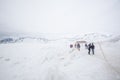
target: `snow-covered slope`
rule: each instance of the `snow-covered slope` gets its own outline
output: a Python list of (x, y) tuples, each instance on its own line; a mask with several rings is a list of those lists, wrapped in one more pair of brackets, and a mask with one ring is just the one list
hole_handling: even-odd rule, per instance
[[(60, 37), (55, 34), (54, 36), (50, 35), (48, 35), (48, 37), (44, 35), (32, 37), (30, 36), (19, 36), (15, 37), (15, 36), (1, 38), (2, 43), (10, 42), (15, 44), (0, 44), (0, 80), (120, 80), (120, 64), (119, 66), (120, 60), (120, 38), (119, 36), (115, 37), (107, 35), (108, 36), (104, 35), (92, 33), (93, 34), (77, 35), (79, 36), (61, 35)], [(106, 42), (99, 43), (95, 43), (95, 55), (88, 55), (88, 51), (89, 50), (85, 49), (84, 45), (81, 45), (81, 49), (79, 52), (77, 49), (73, 48), (74, 49), (69, 48), (69, 43), (71, 43), (77, 40), (85, 40), (89, 41), (93, 40), (94, 42), (97, 41), (104, 41)], [(43, 41), (43, 43), (40, 42)], [(47, 41), (47, 43), (44, 42)]]
[(112, 42), (116, 42), (120, 41), (120, 35), (116, 35), (118, 36), (115, 36), (108, 41)]
[(97, 33), (91, 33), (89, 34), (78, 35), (74, 37), (73, 36), (73, 40), (83, 40), (88, 42), (92, 42), (105, 41), (110, 39), (111, 37), (112, 39), (112, 35), (109, 35)]
[(47, 42), (48, 40), (44, 38), (31, 37), (17, 37), (19, 38), (13, 37), (7, 37), (9, 38), (4, 38), (0, 40), (1, 45), (3, 43), (10, 43), (23, 42)]
[[(68, 43), (59, 43), (55, 41), (56, 42), (51, 43), (51, 42), (46, 44), (42, 43), (25, 43), (5, 44), (0, 44), (0, 80), (120, 80), (120, 73), (119, 75), (120, 69), (120, 64), (119, 66), (120, 60), (120, 42), (114, 43), (116, 44), (112, 43), (108, 42), (109, 43), (102, 43), (101, 46), (104, 52), (104, 54), (108, 62), (106, 62), (101, 50), (99, 44), (96, 43), (95, 46), (96, 46), (95, 51), (95, 55), (88, 55), (87, 51), (83, 45), (81, 45), (81, 50), (79, 51), (76, 49), (70, 49)], [(116, 71), (117, 69), (117, 73)]]
[(24, 35), (26, 34), (22, 35), (7, 35), (3, 37), (4, 36), (0, 37), (0, 43), (9, 43), (24, 42), (49, 42), (47, 41), (52, 42), (54, 41), (59, 42), (71, 42), (79, 40), (83, 40), (89, 42), (94, 42), (103, 41), (110, 40), (111, 39), (116, 40), (116, 37), (112, 38), (114, 37), (112, 35), (108, 35), (96, 33), (92, 33), (88, 34), (83, 34), (85, 35), (81, 34), (83, 35), (79, 34), (77, 35), (73, 34), (75, 35), (71, 34), (65, 34), (67, 35), (63, 34), (44, 34), (30, 35)]

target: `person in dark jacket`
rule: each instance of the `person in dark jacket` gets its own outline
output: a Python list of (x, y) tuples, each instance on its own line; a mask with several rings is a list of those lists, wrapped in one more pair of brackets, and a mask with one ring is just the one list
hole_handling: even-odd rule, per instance
[(88, 46), (88, 53), (90, 56), (91, 49), (94, 56), (94, 51), (95, 47), (93, 43), (90, 43)]
[(92, 52), (94, 56), (94, 51), (95, 47), (93, 43), (91, 45)]
[(74, 45), (70, 44), (70, 48), (73, 48), (73, 46)]
[(77, 45), (76, 45), (78, 50), (80, 51), (80, 44), (78, 42)]
[(89, 43), (88, 46), (88, 53), (90, 56), (91, 44), (92, 43)]

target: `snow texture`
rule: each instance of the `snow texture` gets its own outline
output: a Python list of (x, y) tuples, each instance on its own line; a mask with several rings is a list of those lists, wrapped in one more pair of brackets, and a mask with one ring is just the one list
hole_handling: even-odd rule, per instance
[[(117, 41), (114, 42), (114, 41), (116, 37), (113, 39), (109, 37), (110, 40), (109, 41), (108, 39), (108, 35), (106, 41), (103, 42), (103, 37), (100, 41), (102, 40), (102, 42), (98, 42), (98, 40), (95, 40), (95, 55), (88, 55), (88, 51), (89, 50), (85, 49), (84, 44), (81, 44), (81, 48), (79, 52), (76, 48), (71, 48), (69, 47), (70, 43), (74, 43), (75, 40), (79, 40), (78, 37), (79, 37), (78, 35), (76, 39), (74, 36), (73, 40), (74, 39), (73, 41), (71, 41), (67, 38), (68, 39), (62, 39), (49, 41), (46, 43), (41, 43), (37, 41), (31, 42), (27, 42), (27, 40), (24, 42), (20, 43), (4, 44), (0, 44), (0, 80), (120, 80), (120, 41), (118, 40), (119, 38), (117, 37)], [(85, 35), (84, 39), (85, 38), (87, 41), (88, 37), (92, 40), (96, 35), (98, 36), (96, 37), (102, 38), (95, 33), (93, 36), (89, 35)], [(95, 38), (95, 39), (99, 39), (97, 38)]]

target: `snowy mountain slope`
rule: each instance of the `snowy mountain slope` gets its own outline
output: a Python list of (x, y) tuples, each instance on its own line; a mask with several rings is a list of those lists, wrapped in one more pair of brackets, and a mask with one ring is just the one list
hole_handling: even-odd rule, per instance
[(109, 35), (97, 33), (92, 33), (88, 34), (80, 35), (73, 37), (74, 40), (84, 40), (88, 42), (95, 42), (109, 40), (112, 36), (113, 35)]
[(0, 43), (9, 43), (24, 42), (34, 42), (32, 41), (36, 42), (35, 41), (41, 42), (39, 41), (45, 42), (49, 42), (47, 41), (51, 42), (55, 42), (54, 41), (59, 42), (63, 41), (61, 42), (71, 42), (79, 40), (83, 40), (89, 42), (93, 42), (104, 41), (109, 40), (114, 36), (110, 35), (107, 35), (95, 33), (90, 33), (92, 34), (79, 35), (77, 36), (69, 34), (65, 35), (66, 34), (53, 34), (55, 35), (51, 34), (45, 34), (31, 35), (24, 35), (14, 36), (16, 35), (12, 36), (13, 35), (9, 36), (8, 35), (4, 37), (1, 37), (0, 39)]
[[(0, 44), (0, 80), (120, 80), (120, 74), (118, 73), (113, 69), (114, 67), (119, 73), (120, 71), (120, 64), (119, 66), (120, 60), (120, 42), (118, 41), (115, 43), (107, 42), (109, 43), (104, 42), (100, 43), (103, 50), (105, 56), (108, 61), (107, 63), (106, 60), (105, 60), (99, 45), (98, 43), (95, 43), (95, 55), (88, 55), (88, 51), (89, 50), (85, 49), (84, 45), (81, 45), (81, 49), (79, 52), (77, 49), (73, 49), (69, 48), (69, 43), (65, 42), (69, 39), (57, 39), (59, 40), (48, 41), (48, 43), (42, 43), (36, 42), (34, 43), (30, 41), (30, 43), (25, 42), (19, 43), (9, 44), (3, 45), (5, 44)], [(112, 68), (111, 68), (112, 65), (113, 68)], [(33, 40), (35, 39), (30, 39)]]
[(120, 35), (116, 36), (115, 36), (108, 41), (112, 42), (116, 42), (120, 41)]
[(10, 43), (23, 42), (34, 42), (32, 41), (36, 42), (34, 41), (41, 42), (47, 42), (48, 40), (44, 38), (31, 37), (17, 37), (19, 38), (13, 37), (9, 37), (7, 38), (1, 39), (0, 41), (1, 45), (3, 43)]

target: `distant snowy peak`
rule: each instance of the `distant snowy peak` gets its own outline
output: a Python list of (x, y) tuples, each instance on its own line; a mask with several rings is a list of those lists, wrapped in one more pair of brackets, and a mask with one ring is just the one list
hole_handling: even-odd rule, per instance
[(0, 40), (1, 45), (3, 42), (3, 44), (10, 43), (25, 42), (31, 42), (35, 41), (42, 42), (47, 42), (48, 40), (44, 38), (40, 38), (32, 37), (17, 37), (19, 38), (13, 37), (7, 37), (9, 38), (4, 38)]
[(4, 39), (3, 36), (0, 40), (0, 43), (9, 43), (24, 42), (46, 42), (44, 43), (49, 42), (58, 42), (59, 43), (64, 42), (68, 42), (83, 41), (91, 42), (106, 41), (110, 41), (115, 42), (120, 40), (120, 35), (118, 36), (111, 35), (107, 34), (91, 33), (89, 34), (75, 35), (76, 34), (72, 35), (68, 35), (67, 33), (67, 35), (61, 34), (63, 35), (57, 34), (42, 34), (39, 36), (30, 35), (24, 36), (25, 35), (21, 36), (23, 35), (19, 36), (11, 36), (13, 35), (9, 36), (4, 36)]
[(0, 43), (14, 43), (15, 42), (13, 38), (4, 38), (6, 39), (2, 39), (1, 38)]

